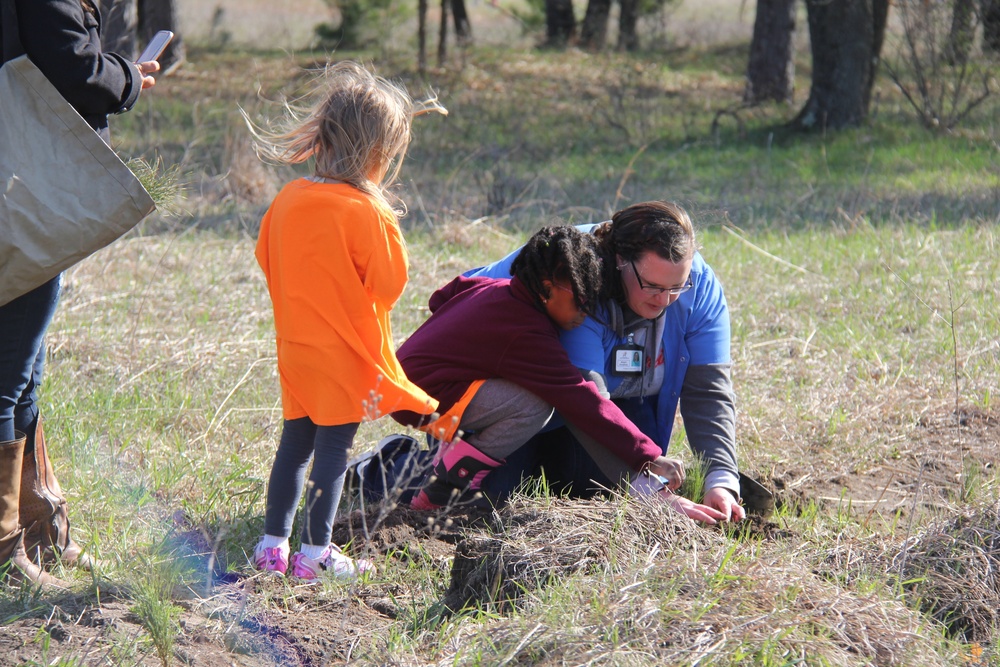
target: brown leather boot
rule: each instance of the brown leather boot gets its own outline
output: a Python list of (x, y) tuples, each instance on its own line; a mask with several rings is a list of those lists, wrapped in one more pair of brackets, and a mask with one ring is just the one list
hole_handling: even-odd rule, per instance
[(67, 583), (56, 578), (41, 569), (29, 559), (23, 545), (24, 531), (19, 524), (19, 501), (21, 488), (21, 470), (26, 435), (15, 431), (15, 440), (0, 442), (0, 569), (5, 570), (8, 578), (15, 581), (26, 581), (45, 586), (64, 588), (69, 587)]
[(37, 419), (33, 442), (26, 442), (21, 478), (20, 503), (20, 522), (25, 531), (24, 546), (29, 558), (37, 563), (60, 561), (65, 565), (77, 565), (89, 570), (93, 568), (94, 562), (70, 536), (70, 523), (68, 515), (68, 504), (55, 475), (47, 451), (41, 417)]

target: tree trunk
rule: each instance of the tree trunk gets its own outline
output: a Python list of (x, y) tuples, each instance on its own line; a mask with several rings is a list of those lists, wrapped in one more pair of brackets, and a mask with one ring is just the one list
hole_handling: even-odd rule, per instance
[(637, 33), (637, 23), (639, 11), (639, 0), (619, 0), (620, 4), (619, 27), (619, 38), (617, 46), (617, 50), (631, 52), (636, 51), (639, 47), (639, 41)]
[(546, 20), (546, 36), (545, 47), (563, 48), (574, 38), (576, 30), (576, 23), (573, 9), (572, 0), (546, 0), (545, 4)]
[(873, 84), (879, 60), (888, 14), (889, 0), (807, 0), (807, 6), (813, 65), (811, 88), (808, 101), (790, 125), (804, 130), (835, 129), (860, 125), (867, 117)]
[(795, 26), (795, 0), (758, 0), (748, 64), (744, 103), (757, 103), (767, 101), (792, 102), (794, 89), (793, 37)]
[(580, 42), (582, 47), (596, 52), (604, 49), (610, 10), (611, 0), (589, 0), (581, 28)]
[(99, 0), (98, 4), (102, 18), (102, 25), (101, 38), (103, 50), (116, 53), (126, 58), (131, 59), (138, 56), (140, 47), (137, 46), (137, 5), (136, 0)]
[(422, 76), (426, 71), (426, 29), (428, 6), (428, 0), (418, 0), (418, 70)]
[(446, 44), (448, 28), (448, 16), (449, 0), (441, 0), (441, 5), (439, 31), (439, 38), (437, 56), (438, 66), (443, 68), (447, 55), (447, 48)]
[(982, 9), (983, 39), (983, 49), (995, 53), (1000, 53), (1000, 0), (983, 0)]
[(465, 0), (451, 0), (451, 7), (457, 43), (461, 46), (466, 46), (472, 42), (472, 32), (471, 25), (465, 3)]
[(952, 8), (952, 20), (947, 43), (945, 47), (945, 57), (949, 64), (956, 65), (964, 63), (967, 59), (970, 52), (973, 40), (975, 27), (975, 0), (954, 0)]
[(169, 30), (174, 32), (174, 38), (158, 61), (161, 67), (161, 72), (166, 73), (170, 72), (182, 63), (186, 56), (184, 43), (179, 30), (177, 18), (177, 9), (175, 0), (138, 0), (137, 6), (138, 20), (138, 38), (141, 46), (146, 44), (158, 30)]

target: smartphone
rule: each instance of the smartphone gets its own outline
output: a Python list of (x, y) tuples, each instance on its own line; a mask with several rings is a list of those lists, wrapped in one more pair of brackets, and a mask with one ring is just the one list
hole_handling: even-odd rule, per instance
[(168, 30), (161, 30), (156, 33), (136, 61), (138, 63), (156, 61), (160, 56), (174, 37), (174, 33)]

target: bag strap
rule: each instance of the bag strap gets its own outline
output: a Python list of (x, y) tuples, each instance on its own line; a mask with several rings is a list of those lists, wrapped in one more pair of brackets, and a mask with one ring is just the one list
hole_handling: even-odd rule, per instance
[(15, 4), (15, 0), (0, 0), (2, 4), (3, 50), (3, 63), (25, 54), (25, 52), (19, 35), (17, 13)]

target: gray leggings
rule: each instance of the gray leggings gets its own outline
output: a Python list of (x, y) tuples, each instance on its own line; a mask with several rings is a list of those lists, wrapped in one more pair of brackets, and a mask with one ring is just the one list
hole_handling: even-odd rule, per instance
[(470, 444), (494, 459), (501, 460), (518, 449), (545, 426), (553, 414), (552, 407), (536, 395), (514, 383), (503, 379), (494, 378), (485, 381), (465, 410), (459, 428), (469, 432), (464, 439)]
[(325, 546), (330, 543), (333, 524), (342, 493), (348, 454), (360, 424), (356, 423), (333, 426), (316, 426), (309, 417), (285, 421), (268, 483), (265, 519), (265, 533), (277, 537), (290, 537), (295, 513), (305, 485), (305, 473), (311, 459), (313, 463), (310, 473), (301, 535), (303, 544)]

